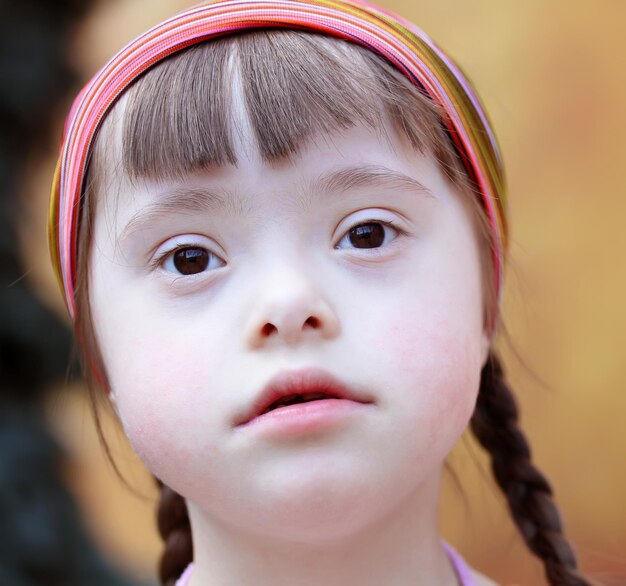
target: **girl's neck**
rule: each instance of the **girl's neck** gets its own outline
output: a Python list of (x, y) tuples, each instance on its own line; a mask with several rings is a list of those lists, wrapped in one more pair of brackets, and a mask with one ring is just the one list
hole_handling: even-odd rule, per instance
[(456, 586), (459, 582), (447, 553), (442, 547), (437, 528), (437, 504), (438, 482), (435, 486), (428, 487), (429, 498), (424, 499), (424, 491), (413, 495), (383, 519), (342, 538), (306, 542), (278, 539), (266, 534), (256, 535), (238, 530), (206, 515), (190, 502), (189, 509), (193, 529), (195, 565), (189, 586), (223, 586), (234, 583), (244, 586), (291, 586), (295, 584), (306, 585), (345, 586), (345, 584), (403, 586), (411, 585)]

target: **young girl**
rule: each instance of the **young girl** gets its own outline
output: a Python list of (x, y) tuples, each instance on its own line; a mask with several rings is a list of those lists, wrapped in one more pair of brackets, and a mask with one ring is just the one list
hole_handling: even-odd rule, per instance
[(436, 517), (443, 461), (468, 425), (491, 456), (494, 473), (527, 546), (543, 560), (550, 585), (586, 585), (561, 527), (549, 484), (531, 462), (529, 447), (517, 424), (517, 409), (492, 346), (497, 327), (507, 233), (502, 164), (492, 130), (476, 96), (464, 75), (423, 33), (401, 18), (364, 3), (339, 0), (231, 0), (197, 6), (151, 29), (116, 55), (79, 94), (68, 120), (50, 208), (53, 258), (83, 352), (90, 383), (108, 393), (132, 445), (162, 486), (158, 523), (166, 545), (161, 565), (162, 583), (170, 585), (487, 585), (439, 535)]

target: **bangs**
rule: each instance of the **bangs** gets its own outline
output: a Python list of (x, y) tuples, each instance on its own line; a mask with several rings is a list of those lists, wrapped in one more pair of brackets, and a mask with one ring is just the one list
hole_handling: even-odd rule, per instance
[(365, 48), (334, 38), (308, 32), (273, 29), (265, 29), (242, 34), (227, 36), (196, 45), (167, 59), (148, 71), (127, 92), (126, 107), (122, 116), (123, 133), (122, 159), (124, 171), (132, 179), (164, 180), (227, 164), (237, 165), (233, 138), (237, 133), (234, 100), (240, 93), (247, 121), (262, 161), (272, 162), (291, 157), (315, 134), (335, 132), (361, 124), (384, 132), (386, 120), (404, 133), (417, 151), (432, 153), (449, 176), (458, 180), (458, 161), (444, 130), (436, 105), (397, 70)]

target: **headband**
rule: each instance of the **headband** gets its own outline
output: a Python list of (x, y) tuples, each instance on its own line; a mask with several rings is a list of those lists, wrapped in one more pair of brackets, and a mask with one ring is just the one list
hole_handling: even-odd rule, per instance
[[(226, 0), (196, 6), (157, 25), (133, 41), (114, 56), (80, 92), (71, 109), (66, 124), (51, 195), (49, 236), (52, 260), (71, 317), (75, 318), (76, 250), (81, 196), (90, 149), (99, 125), (119, 96), (145, 71), (169, 56), (192, 45), (231, 33), (262, 28), (278, 28), (308, 30), (344, 39), (363, 46), (392, 63), (438, 105), (450, 137), (467, 171), (478, 187), (481, 203), (488, 217), (494, 245), (493, 257), (497, 305), (501, 299), (507, 231), (503, 165), (496, 140), (484, 110), (470, 83), (460, 70), (423, 32), (407, 21), (387, 11), (357, 0)], [(492, 333), (497, 324), (491, 323)], [(491, 315), (496, 316), (495, 306)]]

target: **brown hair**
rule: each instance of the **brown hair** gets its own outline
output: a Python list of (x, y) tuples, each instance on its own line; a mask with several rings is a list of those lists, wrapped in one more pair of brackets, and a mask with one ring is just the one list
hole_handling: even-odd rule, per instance
[[(317, 34), (282, 30), (264, 30), (221, 38), (187, 49), (152, 68), (127, 91), (125, 109), (121, 115), (123, 136), (122, 167), (128, 178), (166, 179), (224, 164), (236, 164), (233, 135), (232, 95), (234, 84), (238, 82), (260, 155), (266, 163), (294, 156), (305, 141), (315, 135), (348, 128), (360, 123), (382, 131), (388, 121), (409, 140), (416, 152), (432, 154), (449, 181), (458, 189), (471, 209), (481, 246), (485, 326), (489, 321), (488, 311), (494, 304), (491, 232), (473, 183), (466, 172), (444, 128), (439, 111), (432, 101), (392, 66), (360, 46)], [(575, 557), (564, 536), (549, 484), (532, 463), (527, 442), (517, 423), (517, 408), (496, 355), (492, 352), (482, 371), (478, 400), (471, 424), (472, 431), (491, 456), (494, 474), (508, 501), (514, 519), (530, 550), (543, 560), (549, 583), (555, 586), (583, 586), (589, 583), (577, 572)], [(108, 115), (96, 143), (83, 196), (79, 234), (76, 300), (76, 325), (91, 389), (97, 388), (94, 371), (105, 390), (108, 385), (91, 320), (89, 302), (88, 263), (91, 241), (91, 227), (108, 157), (105, 152), (113, 116)], [(193, 556), (190, 526), (184, 498), (160, 483), (161, 495), (158, 512), (158, 527), (166, 545), (159, 570), (163, 585), (172, 586)]]

